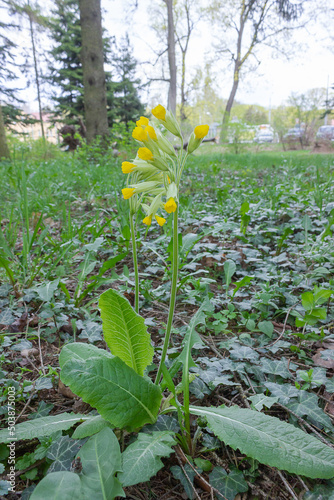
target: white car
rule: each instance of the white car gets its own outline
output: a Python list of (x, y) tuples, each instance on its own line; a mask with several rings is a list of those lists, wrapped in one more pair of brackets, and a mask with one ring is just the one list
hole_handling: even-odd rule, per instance
[(324, 140), (329, 140), (334, 141), (334, 126), (332, 125), (324, 125), (326, 126), (321, 126), (318, 130), (317, 134), (316, 135), (316, 141), (317, 139), (319, 140), (323, 139)]

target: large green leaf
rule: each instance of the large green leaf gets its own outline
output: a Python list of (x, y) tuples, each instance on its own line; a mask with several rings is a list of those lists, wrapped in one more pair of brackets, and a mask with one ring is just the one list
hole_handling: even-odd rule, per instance
[(77, 427), (72, 435), (73, 439), (81, 439), (92, 436), (106, 427), (111, 427), (111, 424), (103, 419), (100, 415), (95, 415), (90, 417), (90, 419), (84, 422)]
[(176, 444), (171, 431), (162, 431), (164, 432), (143, 433), (139, 433), (136, 441), (128, 446), (122, 455), (123, 471), (118, 476), (124, 487), (147, 481), (159, 471), (163, 467), (163, 463), (160, 458), (168, 456), (173, 452), (172, 446)]
[(77, 474), (66, 471), (62, 471), (60, 472), (53, 472), (42, 479), (37, 486), (30, 497), (30, 500), (72, 500), (78, 497), (78, 493), (80, 490), (80, 480)]
[(82, 343), (78, 342), (76, 342), (65, 345), (62, 350), (59, 357), (59, 364), (61, 369), (67, 361), (76, 359), (79, 360), (87, 360), (93, 357), (102, 357), (111, 359), (113, 357), (110, 353), (91, 344)]
[(94, 358), (86, 360), (80, 360), (76, 359), (67, 361), (63, 366), (61, 373), (61, 380), (86, 402), (98, 410), (102, 417), (116, 427), (134, 429), (140, 427), (146, 423), (152, 423), (156, 421), (161, 399), (161, 393), (160, 388), (149, 380), (138, 375), (133, 369), (129, 367), (118, 357), (110, 358)]
[(313, 478), (321, 478), (328, 479), (334, 477), (334, 450), (313, 437), (287, 423), (252, 410), (235, 407), (228, 408), (224, 407), (214, 408), (209, 408), (190, 406), (190, 413), (207, 418), (209, 428), (223, 441), (234, 449), (238, 449), (249, 457), (253, 458), (264, 464), (276, 467), (292, 473), (304, 475)]
[[(15, 439), (20, 440), (33, 439), (37, 437), (39, 438), (44, 436), (48, 436), (60, 430), (66, 430), (79, 422), (89, 419), (90, 417), (86, 415), (63, 413), (58, 415), (42, 417), (24, 422), (15, 426)], [(7, 428), (0, 431), (0, 443), (12, 442), (13, 438), (9, 433)]]
[(120, 358), (129, 366), (135, 370), (139, 375), (143, 375), (145, 368), (152, 362), (153, 356), (153, 349), (150, 342), (150, 337), (148, 333), (142, 317), (135, 313), (128, 301), (113, 289), (109, 289), (100, 296), (99, 304), (103, 326), (103, 331), (105, 340), (110, 349), (111, 353)]
[(118, 440), (111, 429), (105, 428), (97, 434), (92, 437), (84, 444), (79, 453), (83, 468), (80, 475), (81, 487), (81, 494), (74, 497), (82, 500), (112, 500), (118, 496), (125, 496), (120, 482), (115, 476), (117, 472), (121, 471), (121, 454)]

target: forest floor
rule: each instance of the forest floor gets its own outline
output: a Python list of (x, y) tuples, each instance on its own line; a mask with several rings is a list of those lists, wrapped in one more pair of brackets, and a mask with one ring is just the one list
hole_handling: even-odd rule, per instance
[[(218, 146), (203, 146), (185, 171), (180, 195), (180, 273), (170, 358), (179, 352), (188, 323), (207, 296), (212, 304), (198, 330), (202, 343), (194, 347), (195, 377), (190, 385), (191, 404), (208, 406), (235, 405), (277, 417), (334, 447), (334, 237), (334, 155), (268, 151), (238, 155), (221, 151)], [(15, 387), (15, 423), (67, 412), (87, 414), (93, 409), (60, 382), (58, 357), (65, 343), (81, 341), (105, 348), (98, 302), (99, 295), (110, 287), (118, 290), (133, 304), (134, 281), (127, 202), (119, 195), (125, 181), (119, 169), (126, 152), (118, 158), (106, 158), (93, 150), (71, 155), (62, 154), (44, 161), (23, 156), (11, 163), (0, 162), (1, 185), (0, 190), (0, 370), (2, 427), (7, 426), (9, 388)], [(179, 451), (163, 459), (164, 467), (148, 482), (125, 488), (126, 498), (140, 500), (190, 498), (211, 499), (213, 494), (208, 485), (213, 469), (220, 467), (226, 470), (226, 480), (221, 483), (222, 497), (230, 499), (333, 499), (334, 482), (297, 476), (260, 463), (223, 444), (205, 428), (199, 436), (192, 466)], [(164, 228), (151, 227), (146, 235), (139, 218), (140, 313), (144, 318), (154, 346), (162, 345), (169, 304), (172, 221), (170, 217)], [(7, 494), (8, 446), (0, 443), (0, 498), (28, 500), (36, 484), (51, 470), (68, 470), (79, 448), (69, 446), (61, 457), (54, 452), (61, 439), (71, 439), (72, 430), (16, 443), (16, 493)], [(125, 443), (132, 439), (125, 435)]]

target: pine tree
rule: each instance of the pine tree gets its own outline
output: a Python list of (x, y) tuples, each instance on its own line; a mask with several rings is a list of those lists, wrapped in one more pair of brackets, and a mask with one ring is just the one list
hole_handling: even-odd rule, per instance
[(83, 74), (80, 56), (81, 46), (81, 34), (79, 5), (77, 0), (55, 0), (55, 9), (52, 11), (53, 17), (49, 24), (51, 38), (53, 39), (54, 45), (50, 52), (52, 60), (49, 65), (49, 81), (55, 89), (52, 95), (52, 99), (55, 104), (55, 116), (61, 121), (70, 124), (77, 124), (84, 114), (83, 93)]
[(136, 78), (136, 69), (137, 63), (132, 54), (133, 52), (128, 35), (122, 41), (119, 50), (113, 50), (112, 55), (112, 73), (107, 82), (108, 100), (108, 106), (109, 122), (119, 121), (126, 124), (136, 121), (140, 115), (144, 114), (144, 107), (140, 100), (138, 92), (140, 88), (140, 79)]

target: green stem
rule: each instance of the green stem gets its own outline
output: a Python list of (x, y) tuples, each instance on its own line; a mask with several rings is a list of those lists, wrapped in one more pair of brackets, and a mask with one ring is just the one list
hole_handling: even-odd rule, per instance
[(138, 264), (137, 255), (136, 240), (135, 235), (134, 216), (132, 215), (131, 214), (130, 219), (131, 234), (132, 242), (133, 259), (135, 278), (135, 311), (138, 315), (139, 311), (139, 281)]
[(174, 313), (176, 298), (177, 287), (178, 271), (178, 206), (174, 213), (173, 224), (173, 251), (172, 274), (171, 293), (169, 311), (165, 336), (164, 343), (159, 366), (155, 382), (156, 385), (159, 384), (161, 376), (162, 370), (162, 366), (165, 360), (169, 344)]

